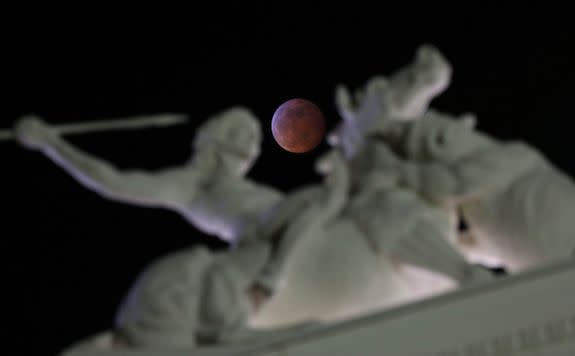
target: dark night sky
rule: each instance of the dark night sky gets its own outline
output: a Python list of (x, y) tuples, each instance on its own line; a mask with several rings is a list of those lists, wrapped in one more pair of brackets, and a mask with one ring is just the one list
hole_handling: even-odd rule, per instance
[[(455, 67), (451, 88), (433, 103), (436, 108), (457, 114), (470, 111), (478, 114), (480, 129), (502, 139), (522, 139), (541, 149), (554, 164), (575, 177), (571, 128), (575, 53), (573, 49), (575, 30), (555, 14), (524, 15), (494, 7), (480, 13), (471, 7), (437, 17), (442, 11), (399, 11), (323, 6), (299, 8), (291, 5), (222, 6), (215, 13), (193, 8), (172, 18), (163, 13), (119, 15), (112, 11), (100, 13), (85, 9), (61, 20), (41, 14), (25, 17), (3, 31), (4, 56), (7, 61), (0, 82), (4, 90), (0, 127), (10, 127), (20, 115), (33, 112), (53, 123), (59, 123), (166, 112), (186, 112), (192, 117), (192, 124), (168, 129), (76, 136), (70, 140), (87, 151), (111, 161), (122, 168), (135, 167), (154, 169), (183, 162), (189, 155), (189, 145), (195, 127), (211, 114), (234, 105), (246, 105), (261, 119), (265, 134), (262, 154), (250, 177), (286, 191), (319, 179), (312, 172), (312, 161), (326, 148), (325, 144), (307, 155), (294, 155), (283, 151), (274, 143), (269, 127), (274, 108), (289, 98), (302, 97), (316, 102), (326, 114), (329, 128), (338, 121), (332, 99), (337, 82), (356, 88), (373, 75), (388, 74), (411, 61), (418, 44), (434, 43)], [(81, 187), (41, 155), (21, 149), (13, 143), (1, 143), (3, 223), (6, 285), (11, 292), (6, 306), (19, 314), (10, 324), (19, 335), (32, 335), (36, 342), (20, 344), (23, 348), (38, 347), (50, 355), (76, 339), (109, 327), (118, 302), (140, 269), (154, 258), (192, 243), (212, 241), (171, 212), (133, 207), (107, 201)]]

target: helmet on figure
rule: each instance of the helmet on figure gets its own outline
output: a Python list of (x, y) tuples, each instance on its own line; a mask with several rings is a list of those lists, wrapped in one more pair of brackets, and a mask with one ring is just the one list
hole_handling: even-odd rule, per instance
[(262, 131), (260, 123), (250, 110), (242, 107), (234, 107), (224, 111), (209, 119), (198, 128), (193, 143), (194, 150), (198, 153), (208, 149), (216, 154), (222, 163), (241, 174), (245, 174), (251, 167), (259, 155), (262, 138)]

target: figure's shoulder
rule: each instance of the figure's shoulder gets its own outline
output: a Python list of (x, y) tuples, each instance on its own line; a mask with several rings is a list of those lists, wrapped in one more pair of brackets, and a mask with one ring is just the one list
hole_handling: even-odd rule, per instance
[(283, 196), (282, 192), (272, 187), (256, 182), (244, 177), (224, 176), (217, 176), (215, 177), (210, 177), (205, 182), (204, 187), (206, 192), (210, 192), (210, 194), (227, 195), (230, 197), (244, 196), (249, 198), (251, 197), (256, 198), (264, 198), (276, 200)]

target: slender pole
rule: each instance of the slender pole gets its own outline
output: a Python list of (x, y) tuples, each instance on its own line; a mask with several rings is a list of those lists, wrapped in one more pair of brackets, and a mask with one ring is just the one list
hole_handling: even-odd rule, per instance
[[(122, 119), (115, 119), (81, 123), (74, 123), (50, 126), (60, 134), (64, 135), (73, 134), (80, 134), (116, 130), (126, 130), (159, 127), (166, 127), (186, 123), (188, 120), (187, 115), (176, 113), (168, 113), (155, 115), (135, 117)], [(15, 140), (15, 132), (10, 128), (5, 130), (0, 130), (0, 141)]]

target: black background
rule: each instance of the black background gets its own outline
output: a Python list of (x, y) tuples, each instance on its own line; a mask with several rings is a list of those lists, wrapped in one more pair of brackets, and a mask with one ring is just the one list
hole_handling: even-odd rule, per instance
[[(433, 103), (436, 108), (457, 114), (469, 111), (477, 113), (481, 130), (501, 139), (522, 139), (539, 148), (558, 167), (575, 177), (572, 135), (575, 32), (560, 10), (548, 13), (538, 9), (470, 5), (460, 9), (421, 8), (412, 3), (405, 9), (391, 9), (386, 3), (371, 7), (325, 4), (303, 6), (292, 3), (262, 4), (215, 4), (215, 8), (160, 9), (76, 8), (49, 9), (37, 8), (5, 12), (2, 35), (2, 104), (1, 127), (8, 128), (22, 115), (35, 112), (54, 124), (166, 112), (187, 112), (192, 119), (190, 125), (154, 130), (98, 134), (69, 137), (74, 144), (123, 168), (157, 168), (182, 163), (189, 157), (194, 128), (210, 115), (233, 105), (246, 105), (259, 117), (265, 132), (262, 154), (249, 177), (285, 191), (318, 180), (312, 169), (314, 160), (326, 147), (325, 143), (309, 154), (296, 155), (280, 150), (271, 137), (270, 122), (275, 108), (288, 98), (301, 97), (317, 102), (326, 115), (328, 128), (338, 122), (332, 99), (337, 82), (356, 88), (375, 75), (386, 75), (411, 61), (418, 45), (431, 42), (441, 50), (454, 67), (453, 85)], [(5, 307), (10, 316), (5, 321), (14, 335), (8, 342), (16, 342), (24, 355), (34, 348), (49, 356), (73, 341), (112, 326), (114, 309), (140, 269), (154, 258), (196, 242), (222, 247), (216, 240), (202, 234), (171, 212), (134, 207), (107, 201), (85, 189), (40, 154), (24, 150), (13, 143), (0, 143), (2, 214)]]

